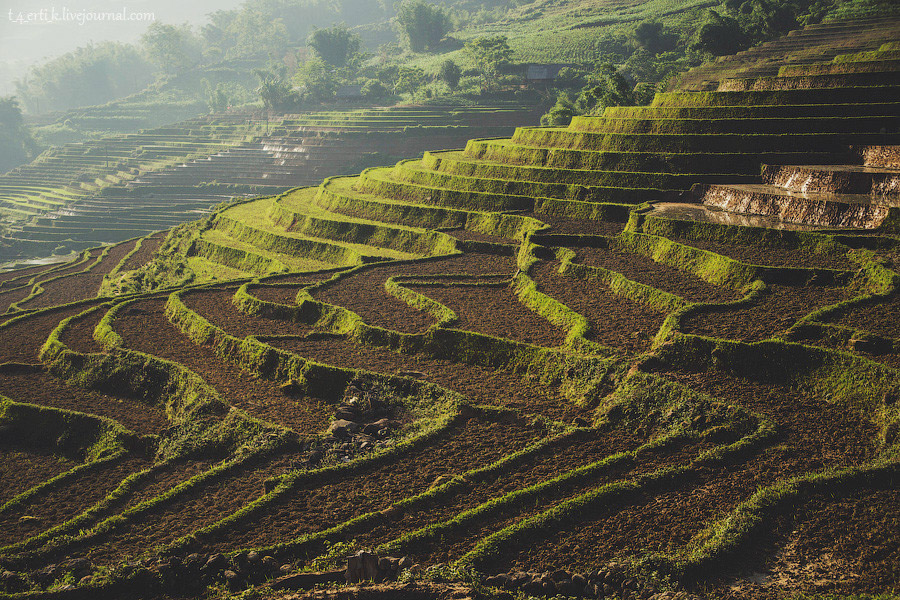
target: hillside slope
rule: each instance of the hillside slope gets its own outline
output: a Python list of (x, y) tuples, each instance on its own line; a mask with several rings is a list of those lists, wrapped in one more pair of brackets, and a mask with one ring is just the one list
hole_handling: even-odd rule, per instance
[(0, 273), (0, 439), (0, 597), (222, 597), (242, 593), (274, 600), (340, 582), (401, 580), (401, 586), (311, 591), (308, 597), (384, 598), (548, 596), (646, 598), (768, 598), (800, 594), (882, 594), (900, 587), (900, 404), (900, 273), (900, 73), (895, 60), (897, 22), (889, 22), (877, 51), (835, 58), (824, 52), (821, 64), (780, 64), (778, 75), (720, 80), (717, 90), (663, 92), (647, 107), (610, 107), (603, 116), (576, 118), (568, 128), (519, 127), (511, 138), (472, 139), (464, 150), (443, 151), (267, 197), (240, 200), (170, 232), (85, 251), (77, 262)]

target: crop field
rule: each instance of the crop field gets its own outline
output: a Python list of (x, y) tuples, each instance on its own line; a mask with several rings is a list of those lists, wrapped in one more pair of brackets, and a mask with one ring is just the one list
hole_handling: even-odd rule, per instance
[[(900, 591), (900, 139), (896, 64), (887, 45), (853, 61), (824, 52), (810, 76), (786, 58), (780, 74), (720, 82), (717, 90), (661, 92), (649, 107), (608, 109), (604, 116), (578, 118), (567, 128), (519, 127), (511, 137), (471, 139), (464, 149), (425, 152), (422, 157), (265, 196), (233, 200), (195, 222), (85, 250), (68, 262), (0, 272), (0, 599), (52, 598), (484, 598), (569, 597), (633, 599), (859, 597)], [(829, 25), (834, 40), (874, 42), (872, 31), (898, 31), (894, 23)], [(335, 127), (368, 117), (344, 113), (284, 127)]]

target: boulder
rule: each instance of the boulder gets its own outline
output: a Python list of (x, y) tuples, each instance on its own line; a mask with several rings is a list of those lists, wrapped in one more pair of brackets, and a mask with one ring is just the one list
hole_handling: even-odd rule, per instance
[(338, 438), (345, 438), (359, 430), (359, 426), (356, 422), (343, 419), (336, 419), (329, 427), (328, 432)]
[(378, 563), (378, 558), (375, 554), (365, 551), (361, 551), (356, 554), (348, 557), (347, 568), (345, 574), (346, 581), (352, 583), (377, 579), (379, 574)]

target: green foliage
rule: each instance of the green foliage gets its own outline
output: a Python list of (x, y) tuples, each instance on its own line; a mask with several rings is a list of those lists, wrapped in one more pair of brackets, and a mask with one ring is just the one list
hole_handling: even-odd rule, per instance
[(479, 37), (466, 42), (465, 51), (482, 79), (482, 91), (493, 90), (498, 87), (501, 73), (511, 60), (512, 54), (507, 37), (501, 36)]
[[(362, 95), (367, 99), (374, 101), (385, 99), (391, 95), (391, 91), (380, 81), (376, 79), (369, 79), (363, 86), (361, 90)], [(356, 170), (363, 170), (361, 169), (353, 169)]]
[[(296, 102), (297, 98), (292, 89), (291, 81), (285, 77), (285, 69), (258, 69), (254, 71), (259, 81), (259, 86), (256, 90), (267, 111), (284, 110)], [(319, 73), (326, 73), (321, 61), (309, 61), (314, 62), (321, 68), (318, 70), (311, 68), (303, 73), (313, 81), (320, 83), (314, 77)], [(313, 87), (317, 92), (322, 91), (317, 87)]]
[(449, 16), (443, 8), (428, 3), (423, 0), (403, 0), (397, 10), (396, 23), (400, 40), (404, 47), (413, 52), (433, 51), (450, 30), (452, 24)]
[(98, 104), (138, 91), (152, 80), (153, 67), (135, 46), (111, 42), (104, 42), (97, 44), (89, 44), (43, 64), (32, 68), (28, 76), (16, 82), (16, 92), (25, 109), (31, 113), (41, 113), (67, 109), (85, 105)]
[(307, 45), (312, 48), (321, 60), (334, 67), (342, 67), (347, 66), (349, 61), (359, 52), (361, 41), (359, 35), (352, 32), (345, 25), (341, 24), (326, 29), (314, 29), (307, 39)]
[[(632, 87), (620, 72), (611, 63), (604, 63), (599, 65), (595, 71), (586, 77), (587, 84), (574, 98), (572, 92), (564, 91), (558, 96), (556, 104), (541, 119), (541, 124), (547, 126), (566, 126), (574, 115), (599, 114), (606, 108), (612, 106), (630, 106), (636, 104), (636, 97)], [(653, 95), (642, 87), (641, 92), (641, 99), (652, 99)]]
[(439, 79), (446, 83), (451, 90), (455, 90), (458, 88), (462, 72), (459, 66), (454, 61), (447, 59), (441, 63), (438, 72)]
[(16, 99), (12, 97), (0, 98), (0, 174), (33, 158), (38, 149), (36, 144), (24, 122), (21, 110)]
[(728, 16), (723, 16), (711, 9), (707, 12), (707, 18), (697, 31), (692, 41), (692, 46), (696, 49), (709, 53), (715, 56), (721, 56), (735, 53), (745, 47), (747, 43), (745, 35), (736, 19)]
[(426, 75), (424, 70), (419, 67), (400, 66), (398, 73), (398, 79), (394, 86), (394, 91), (399, 94), (408, 94), (415, 97), (426, 81)]
[(200, 61), (202, 53), (200, 41), (193, 33), (189, 25), (175, 26), (157, 22), (153, 22), (141, 38), (141, 43), (148, 57), (157, 67), (161, 71), (168, 74), (173, 74), (187, 70), (197, 65)]

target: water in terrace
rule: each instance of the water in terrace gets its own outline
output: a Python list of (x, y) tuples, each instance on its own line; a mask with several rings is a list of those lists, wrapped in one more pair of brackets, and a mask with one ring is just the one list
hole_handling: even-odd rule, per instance
[(76, 252), (62, 255), (55, 255), (44, 258), (36, 259), (21, 259), (0, 263), (0, 273), (6, 272), (11, 270), (32, 267), (50, 265), (60, 263), (68, 262), (74, 259), (80, 253)]
[(777, 229), (798, 231), (824, 229), (825, 227), (782, 221), (776, 217), (732, 212), (717, 209), (703, 205), (686, 203), (659, 203), (653, 205), (653, 210), (648, 214), (653, 216), (676, 220), (687, 220), (748, 227), (764, 227)]

